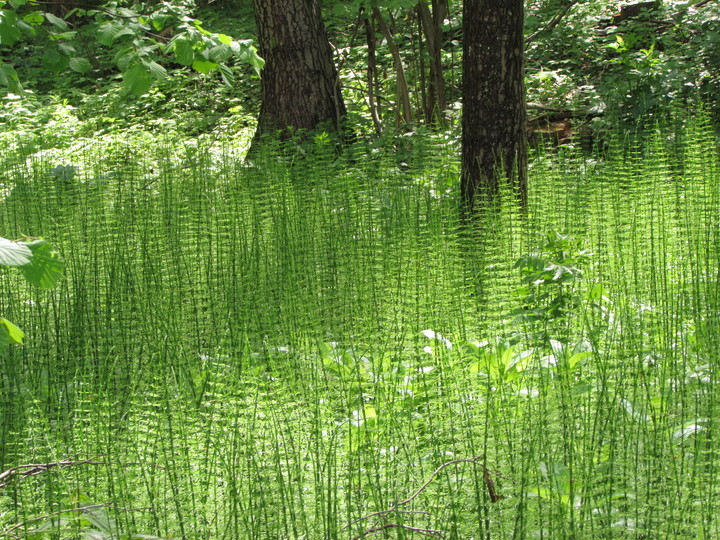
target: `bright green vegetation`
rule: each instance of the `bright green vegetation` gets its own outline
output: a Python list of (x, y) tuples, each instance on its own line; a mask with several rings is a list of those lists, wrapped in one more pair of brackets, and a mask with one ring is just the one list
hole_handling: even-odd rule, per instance
[[(507, 203), (477, 221), (477, 232), (458, 231), (457, 147), (421, 136), (408, 140), (402, 168), (386, 149), (349, 151), (339, 160), (320, 138), (306, 161), (268, 159), (247, 167), (236, 149), (220, 141), (163, 140), (142, 135), (81, 141), (46, 153), (19, 143), (3, 159), (0, 230), (8, 239), (28, 235), (50, 239), (66, 262), (66, 278), (53, 290), (30, 288), (16, 270), (1, 272), (0, 313), (26, 331), (24, 347), (10, 346), (0, 357), (0, 471), (21, 465), (56, 463), (47, 467), (15, 469), (0, 478), (0, 532), (31, 538), (342, 538), (421, 537), (440, 530), (445, 538), (718, 538), (718, 435), (720, 172), (716, 142), (701, 124), (677, 132), (652, 131), (638, 144), (613, 143), (605, 154), (591, 158), (567, 148), (532, 158), (528, 216)], [(434, 480), (411, 501), (407, 501), (431, 476)]]
[[(16, 241), (0, 238), (0, 266), (13, 267), (18, 267), (22, 273), (26, 281), (38, 287), (47, 288), (53, 288), (63, 276), (64, 262), (52, 249), (45, 240), (39, 239), (28, 241)], [(7, 319), (0, 317), (0, 351), (9, 345), (15, 345), (22, 344), (24, 336), (23, 332)]]

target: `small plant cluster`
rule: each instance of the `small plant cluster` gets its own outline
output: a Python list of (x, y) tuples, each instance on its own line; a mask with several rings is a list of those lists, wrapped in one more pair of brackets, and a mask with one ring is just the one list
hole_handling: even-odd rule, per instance
[[(65, 263), (46, 241), (41, 239), (34, 239), (27, 241), (16, 241), (0, 238), (0, 266), (19, 267), (26, 281), (33, 285), (43, 288), (53, 288), (62, 277)], [(11, 344), (22, 344), (24, 337), (23, 331), (7, 319), (0, 317), (0, 351)]]

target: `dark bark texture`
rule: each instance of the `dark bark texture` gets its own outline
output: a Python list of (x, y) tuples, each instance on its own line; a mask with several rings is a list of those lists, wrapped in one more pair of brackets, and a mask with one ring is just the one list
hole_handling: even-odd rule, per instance
[(466, 215), (476, 212), (479, 205), (491, 203), (498, 196), (502, 180), (509, 182), (516, 191), (523, 204), (527, 199), (527, 163), (526, 114), (523, 67), (523, 37), (524, 9), (523, 0), (464, 0), (463, 88), (462, 153), (461, 191)]
[(346, 111), (341, 93), (337, 71), (317, 0), (253, 0), (259, 43), (259, 52), (266, 62), (261, 76), (262, 102), (255, 139), (265, 136), (287, 138), (299, 131), (315, 129), (319, 127), (332, 131), (339, 130)]

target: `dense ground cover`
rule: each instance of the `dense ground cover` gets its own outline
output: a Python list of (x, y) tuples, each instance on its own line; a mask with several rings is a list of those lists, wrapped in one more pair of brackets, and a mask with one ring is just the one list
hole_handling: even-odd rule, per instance
[[(321, 137), (298, 158), (242, 160), (242, 140), (161, 136), (138, 130), (95, 138), (79, 129), (50, 141), (41, 132), (2, 134), (8, 148), (0, 181), (0, 229), (3, 237), (40, 236), (50, 239), (67, 261), (66, 279), (53, 291), (31, 290), (14, 272), (1, 273), (0, 311), (27, 332), (27, 343), (0, 356), (0, 471), (26, 464), (57, 464), (16, 470), (0, 479), (0, 535), (94, 538), (314, 538), (395, 537), (710, 538), (718, 536), (718, 293), (720, 173), (716, 142), (699, 120), (679, 131), (651, 130), (640, 143), (613, 142), (604, 154), (588, 157), (569, 148), (533, 157), (527, 215), (507, 201), (477, 221), (474, 232), (458, 227), (456, 143), (427, 136), (407, 137), (399, 159), (394, 149), (356, 147), (339, 159)], [(51, 130), (73, 130), (72, 113), (61, 107)]]

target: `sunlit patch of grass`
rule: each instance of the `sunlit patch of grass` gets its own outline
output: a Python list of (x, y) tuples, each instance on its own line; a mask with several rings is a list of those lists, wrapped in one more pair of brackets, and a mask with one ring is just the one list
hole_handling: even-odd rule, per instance
[[(73, 461), (0, 486), (0, 526), (22, 535), (52, 525), (57, 511), (69, 510), (63, 531), (92, 530), (101, 535), (141, 533), (164, 537), (370, 537), (380, 530), (410, 536), (442, 531), (448, 537), (712, 537), (718, 534), (716, 414), (718, 329), (718, 155), (702, 125), (685, 132), (680, 146), (660, 132), (636, 146), (622, 146), (592, 159), (568, 149), (534, 158), (527, 213), (507, 201), (477, 223), (482, 239), (458, 231), (458, 202), (447, 172), (459, 169), (449, 146), (415, 137), (402, 166), (387, 152), (367, 160), (362, 152), (349, 152), (350, 161), (326, 148), (312, 154), (316, 162), (261, 156), (249, 167), (230, 143), (222, 140), (150, 147), (145, 142), (119, 140), (87, 151), (25, 155), (3, 178), (0, 224), (3, 237), (45, 236), (62, 252), (67, 264), (65, 281), (55, 291), (34, 291), (3, 273), (0, 309), (27, 332), (27, 344), (0, 357), (0, 471), (22, 464)], [(81, 508), (98, 503), (95, 515)]]

